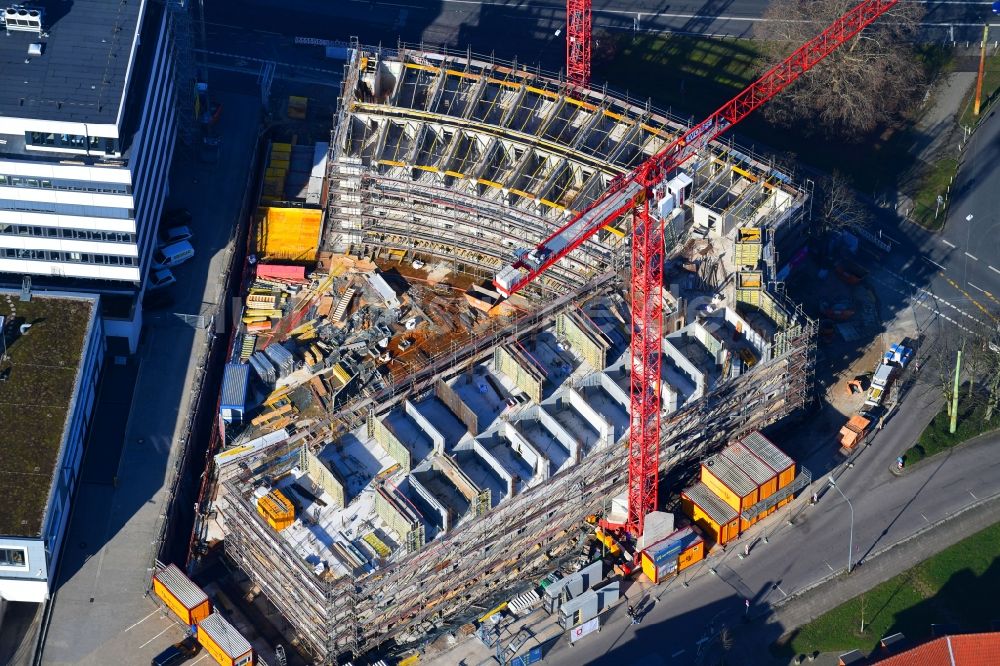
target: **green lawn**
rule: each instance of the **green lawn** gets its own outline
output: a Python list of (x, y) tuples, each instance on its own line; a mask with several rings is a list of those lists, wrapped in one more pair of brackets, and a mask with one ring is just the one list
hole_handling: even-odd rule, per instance
[[(999, 522), (950, 547), (909, 570), (834, 609), (778, 641), (772, 648), (776, 655), (788, 658), (817, 651), (834, 652), (859, 649), (867, 652), (876, 646), (881, 637), (901, 631), (909, 640), (920, 640), (929, 637), (931, 623), (959, 624), (966, 630), (989, 630), (991, 621), (1000, 617), (995, 601), (1000, 592), (1000, 526)], [(865, 629), (861, 632), (862, 610), (864, 614)]]
[(920, 187), (914, 197), (914, 206), (912, 217), (917, 223), (928, 229), (935, 230), (940, 228), (944, 222), (946, 210), (946, 206), (942, 205), (936, 217), (937, 199), (939, 195), (947, 199), (948, 188), (957, 172), (959, 164), (958, 160), (951, 158), (943, 158), (926, 169)]
[[(986, 59), (984, 74), (981, 109), (985, 107), (1000, 94), (1000, 53)], [(964, 126), (971, 126), (978, 120), (973, 114), (975, 91), (974, 86), (966, 100), (960, 120), (960, 124)]]
[(903, 454), (907, 465), (911, 464), (945, 450), (978, 435), (1000, 427), (1000, 414), (996, 414), (990, 422), (984, 421), (985, 407), (965, 397), (967, 388), (963, 387), (959, 400), (959, 414), (955, 434), (950, 433), (950, 417), (944, 407), (923, 431), (917, 443)]
[[(600, 36), (595, 50), (593, 82), (596, 86), (606, 80), (614, 89), (627, 91), (632, 97), (652, 100), (657, 107), (670, 110), (679, 116), (699, 119), (714, 111), (754, 80), (761, 72), (762, 43), (749, 40), (670, 35), (663, 36), (622, 34)], [(881, 129), (852, 143), (807, 132), (807, 122), (792, 128), (771, 126), (758, 111), (732, 131), (742, 145), (774, 151), (828, 172), (839, 171), (848, 176), (862, 192), (872, 193), (896, 187), (900, 176), (912, 163), (908, 150), (913, 141), (908, 120), (898, 127)], [(952, 65), (951, 51), (939, 47), (924, 47), (917, 54), (917, 64), (932, 78)], [(601, 47), (602, 40), (610, 40)]]
[(594, 83), (606, 80), (616, 89), (627, 91), (631, 96), (641, 99), (651, 98), (657, 106), (671, 109), (680, 116), (693, 115), (700, 118), (712, 112), (755, 79), (759, 72), (760, 45), (750, 40), (710, 38), (678, 35), (655, 36), (641, 35), (634, 38), (630, 36), (605, 36), (600, 38), (614, 40), (613, 55), (609, 58), (594, 57)]

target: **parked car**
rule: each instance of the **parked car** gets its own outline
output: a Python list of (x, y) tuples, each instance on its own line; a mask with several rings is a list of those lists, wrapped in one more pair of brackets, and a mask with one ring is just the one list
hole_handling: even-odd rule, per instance
[(151, 666), (175, 666), (183, 663), (187, 661), (198, 654), (201, 648), (195, 638), (189, 636), (183, 640), (169, 647), (151, 660)]
[(168, 268), (180, 265), (194, 256), (195, 252), (193, 246), (187, 241), (180, 241), (157, 249), (154, 255), (154, 269)]
[(149, 282), (147, 287), (147, 291), (152, 291), (164, 288), (176, 283), (175, 277), (170, 269), (165, 268), (163, 269), (155, 269), (151, 271)]
[(161, 217), (161, 227), (189, 225), (192, 220), (192, 214), (187, 208), (175, 208), (173, 209), (165, 210)]
[(181, 241), (193, 239), (193, 233), (190, 227), (181, 225), (163, 228), (160, 233), (161, 241), (160, 245), (163, 246)]

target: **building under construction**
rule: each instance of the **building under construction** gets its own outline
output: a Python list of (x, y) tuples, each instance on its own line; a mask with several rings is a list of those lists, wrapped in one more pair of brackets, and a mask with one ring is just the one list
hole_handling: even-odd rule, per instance
[[(469, 622), (578, 554), (586, 515), (606, 513), (608, 501), (624, 492), (627, 467), (630, 314), (621, 275), (628, 251), (628, 219), (592, 238), (523, 293), (514, 311), (497, 311), (488, 332), (409, 374), (360, 391), (323, 415), (294, 420), (216, 456), (217, 494), (214, 503), (227, 554), (280, 611), (296, 633), (296, 644), (323, 664), (385, 644), (414, 645)], [(476, 299), (501, 301), (487, 281), (518, 247), (531, 247), (687, 127), (654, 109), (604, 92), (570, 88), (558, 79), (515, 66), (427, 52), (377, 50), (352, 48), (329, 151), (322, 250), (401, 265), (440, 265), (479, 284)], [(766, 163), (725, 145), (714, 145), (685, 166), (691, 184), (685, 203), (668, 217), (669, 290), (664, 293), (661, 470), (700, 459), (740, 436), (773, 423), (800, 408), (811, 394), (815, 326), (782, 294), (776, 245), (796, 235), (808, 210), (808, 193)]]

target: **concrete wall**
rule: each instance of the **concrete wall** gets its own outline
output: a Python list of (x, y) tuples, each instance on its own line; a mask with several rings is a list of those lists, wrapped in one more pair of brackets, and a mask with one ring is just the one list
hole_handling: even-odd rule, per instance
[(412, 459), (409, 451), (401, 441), (394, 435), (380, 418), (376, 417), (372, 417), (369, 422), (369, 433), (373, 438), (401, 467), (403, 471), (408, 473), (412, 468)]
[(458, 394), (446, 383), (439, 378), (435, 384), (434, 393), (465, 426), (471, 435), (476, 436), (479, 434), (478, 418), (475, 412), (467, 406)]
[(588, 423), (598, 430), (600, 441), (599, 445), (612, 443), (614, 436), (614, 429), (575, 389), (571, 388), (568, 390), (569, 404), (578, 411)]
[(513, 477), (500, 463), (478, 439), (473, 441), (473, 450), (483, 461), (487, 465), (503, 480), (507, 488), (507, 497), (513, 496), (516, 490)]
[(321, 459), (306, 450), (305, 454), (306, 464), (306, 472), (310, 479), (331, 496), (339, 508), (346, 506), (346, 495), (344, 483), (332, 469)]
[(432, 442), (434, 452), (440, 454), (444, 454), (445, 441), (443, 436), (431, 422), (417, 409), (415, 405), (408, 400), (403, 403), (405, 411), (429, 437)]
[(539, 404), (542, 400), (542, 382), (531, 376), (509, 352), (502, 347), (498, 347), (494, 354), (494, 361), (497, 371), (509, 376), (519, 388), (527, 394), (532, 401)]

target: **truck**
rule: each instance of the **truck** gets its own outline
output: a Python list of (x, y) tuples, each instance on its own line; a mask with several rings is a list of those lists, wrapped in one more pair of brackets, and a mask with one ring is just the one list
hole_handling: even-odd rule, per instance
[(884, 354), (875, 372), (864, 405), (872, 407), (880, 405), (892, 381), (907, 367), (913, 356), (913, 350), (902, 343), (894, 343)]

